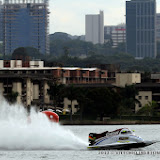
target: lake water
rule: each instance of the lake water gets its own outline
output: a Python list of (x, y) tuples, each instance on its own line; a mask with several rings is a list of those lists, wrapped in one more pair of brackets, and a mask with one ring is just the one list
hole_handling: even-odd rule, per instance
[[(142, 149), (136, 149), (129, 151), (91, 151), (86, 149), (86, 144), (80, 144), (80, 146), (78, 146), (78, 144), (73, 143), (74, 140), (67, 140), (71, 142), (71, 146), (65, 143), (68, 141), (66, 140), (72, 138), (76, 140), (77, 138), (83, 140), (81, 141), (87, 142), (88, 140), (88, 134), (91, 132), (102, 132), (107, 130), (111, 131), (122, 127), (127, 127), (131, 129), (135, 130), (136, 134), (141, 136), (142, 137), (146, 140), (159, 140), (160, 136), (160, 125), (121, 125), (109, 126), (105, 125), (107, 126), (62, 126), (62, 128), (66, 131), (68, 131), (74, 133), (75, 137), (69, 136), (71, 137), (66, 137), (66, 139), (64, 139), (64, 144), (60, 141), (62, 143), (61, 146), (57, 146), (57, 150), (55, 145), (54, 149), (51, 148), (43, 149), (43, 147), (40, 149), (34, 149), (34, 150), (27, 148), (29, 149), (21, 150), (20, 147), (17, 151), (12, 148), (11, 150), (5, 149), (0, 151), (0, 160), (80, 160), (84, 159), (89, 160), (109, 159), (122, 160), (126, 159), (139, 160), (139, 159), (144, 160), (148, 159), (153, 160), (160, 159), (160, 143), (155, 144)], [(58, 145), (57, 142), (56, 137), (54, 137), (55, 139), (50, 140), (53, 144)]]
[(87, 149), (88, 141), (88, 134), (91, 132), (99, 133), (103, 132), (107, 130), (112, 131), (116, 129), (126, 127), (135, 130), (136, 135), (140, 136), (146, 140), (160, 140), (160, 125), (114, 125), (92, 126), (62, 126), (59, 124), (51, 123), (45, 115), (41, 113), (36, 113), (33, 109), (31, 112), (30, 119), (28, 119), (28, 116), (23, 106), (17, 106), (19, 105), (11, 106), (8, 104), (0, 97), (0, 103), (1, 101), (0, 110), (0, 160), (104, 160), (108, 159), (112, 160), (122, 160), (126, 159), (139, 160), (147, 160), (145, 159), (155, 160), (160, 159), (160, 142), (142, 149), (137, 149), (129, 151), (93, 151)]

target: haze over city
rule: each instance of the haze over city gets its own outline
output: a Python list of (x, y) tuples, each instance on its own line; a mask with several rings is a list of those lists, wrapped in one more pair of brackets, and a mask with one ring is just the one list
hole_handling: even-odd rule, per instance
[[(81, 1), (75, 0), (50, 0), (50, 32), (51, 34), (57, 32), (65, 32), (74, 35), (84, 35), (85, 33), (85, 15), (88, 14), (98, 14), (100, 9), (104, 11), (104, 24), (107, 25), (116, 25), (120, 23), (125, 23), (125, 15), (126, 1), (124, 0), (111, 0), (113, 1), (105, 0), (79, 0)], [(159, 13), (160, 11), (160, 1), (157, 1), (157, 13)]]

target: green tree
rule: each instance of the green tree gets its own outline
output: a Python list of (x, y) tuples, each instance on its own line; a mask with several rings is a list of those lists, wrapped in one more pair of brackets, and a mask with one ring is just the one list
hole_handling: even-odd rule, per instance
[(64, 46), (66, 47), (63, 48), (64, 52), (64, 55), (67, 59), (69, 56), (69, 47)]
[(126, 43), (122, 42), (124, 43), (119, 43), (117, 47), (116, 48), (117, 52), (125, 53), (126, 51)]
[(87, 106), (85, 106), (84, 111), (86, 117), (90, 116), (94, 118), (97, 118), (95, 117), (100, 116), (100, 120), (103, 120), (103, 117), (106, 116), (110, 116), (117, 113), (117, 107), (114, 102), (114, 98), (112, 92), (107, 88), (94, 88), (89, 90), (87, 96), (89, 100), (88, 101)]
[(12, 55), (12, 59), (18, 59), (25, 60), (25, 58), (27, 55), (27, 51), (25, 47), (22, 47), (15, 49)]
[(77, 98), (76, 98), (79, 105), (80, 113), (80, 118), (81, 122), (83, 119), (83, 115), (84, 109), (87, 105), (87, 103), (89, 100), (88, 96), (87, 98), (88, 90), (89, 89), (85, 88), (80, 87), (82, 88), (77, 88), (77, 93), (76, 94), (78, 95)]
[(64, 85), (57, 82), (58, 81), (54, 81), (49, 83), (48, 82), (49, 88), (47, 91), (50, 96), (53, 100), (53, 105), (55, 109), (55, 113), (56, 111), (58, 106), (63, 99), (64, 97), (63, 98)]
[(134, 85), (126, 85), (124, 89), (123, 87), (121, 90), (120, 96), (121, 94), (122, 98), (121, 96), (122, 100), (121, 107), (124, 107), (126, 112), (129, 114), (131, 114), (135, 112), (135, 104), (137, 103), (139, 104), (140, 102), (136, 99), (136, 95), (138, 95), (138, 91), (136, 89)]
[(29, 57), (32, 58), (43, 58), (43, 56), (39, 51), (38, 49), (31, 47), (20, 47), (16, 49), (15, 49), (12, 54), (12, 59), (14, 59), (27, 60), (25, 59)]
[(75, 87), (74, 87), (73, 83), (72, 85), (66, 86), (65, 91), (65, 95), (71, 102), (70, 115), (70, 120), (72, 123), (72, 115), (73, 111), (72, 113), (72, 107), (73, 101), (77, 99), (78, 93), (78, 89)]
[(147, 104), (138, 111), (137, 114), (139, 115), (152, 116), (157, 114), (156, 108), (158, 107), (158, 104), (154, 101), (150, 102), (147, 103), (149, 104)]

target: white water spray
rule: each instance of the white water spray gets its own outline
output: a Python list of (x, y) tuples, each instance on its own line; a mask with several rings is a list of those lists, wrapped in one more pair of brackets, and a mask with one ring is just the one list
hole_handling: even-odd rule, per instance
[(82, 140), (74, 135), (70, 130), (66, 130), (61, 126), (58, 124), (49, 121), (47, 117), (44, 114), (40, 113), (36, 113), (32, 108), (30, 118), (31, 119), (31, 123), (28, 122), (28, 116), (26, 111), (22, 105), (18, 106), (19, 105), (9, 105), (0, 95), (0, 103), (1, 101), (0, 108), (0, 149), (20, 150), (43, 149), (41, 150), (49, 149), (54, 150), (69, 149), (82, 149), (86, 148), (87, 143)]

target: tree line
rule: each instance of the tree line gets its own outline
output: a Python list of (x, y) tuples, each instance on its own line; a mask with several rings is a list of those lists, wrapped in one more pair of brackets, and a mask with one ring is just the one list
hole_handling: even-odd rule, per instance
[[(65, 85), (52, 82), (53, 83), (49, 83), (50, 89), (48, 89), (48, 93), (53, 100), (53, 104), (55, 108), (55, 112), (56, 111), (56, 107), (62, 102), (64, 97), (67, 97), (71, 102), (71, 107), (72, 105), (73, 100), (77, 100), (77, 101), (79, 105), (79, 109), (77, 113), (78, 114), (80, 115), (80, 120), (86, 119), (90, 119), (95, 120), (99, 117), (101, 121), (105, 117), (115, 117), (125, 115), (129, 115), (127, 116), (134, 115), (155, 116), (159, 116), (159, 113), (157, 113), (157, 108), (158, 106), (156, 102), (151, 102), (144, 106), (136, 113), (135, 110), (135, 105), (140, 103), (136, 97), (137, 94), (138, 96), (138, 92), (136, 89), (134, 85), (127, 86), (127, 85), (123, 88), (117, 88), (116, 90), (112, 88), (102, 87), (76, 87), (78, 86), (72, 84), (70, 85), (65, 86)], [(72, 122), (72, 107), (68, 109), (70, 109), (70, 119)]]
[[(56, 82), (58, 81), (54, 81), (52, 82), (48, 82), (49, 88), (47, 92), (50, 97), (51, 100), (53, 100), (53, 104), (52, 104), (55, 112), (57, 111), (57, 107), (61, 106), (64, 100), (64, 98), (68, 98), (71, 102), (71, 104), (69, 108), (70, 111), (68, 116), (70, 117), (70, 121), (73, 121), (72, 115), (73, 117), (72, 107), (71, 107), (74, 100), (77, 100), (78, 104), (78, 111), (75, 115), (79, 114), (79, 120), (97, 120), (97, 118), (99, 118), (102, 122), (104, 117), (110, 117), (114, 119), (114, 118), (124, 116), (148, 116), (146, 117), (160, 116), (160, 112), (157, 112), (159, 108), (158, 104), (154, 101), (150, 102), (144, 106), (142, 106), (140, 110), (137, 112), (135, 112), (135, 106), (136, 104), (141, 105), (139, 101), (136, 97), (138, 94), (138, 92), (134, 85), (127, 85), (123, 88), (119, 88), (95, 87), (76, 87), (78, 86), (72, 84), (70, 85), (66, 85)], [(6, 100), (11, 104), (15, 104), (17, 100), (17, 98), (19, 94), (16, 92), (12, 92), (5, 96)]]
[[(137, 60), (132, 56), (123, 52), (117, 52), (110, 54), (101, 54), (96, 52), (96, 48), (94, 51), (94, 49), (89, 51), (87, 56), (80, 56), (72, 55), (69, 46), (63, 46), (61, 53), (58, 57), (52, 54), (50, 55), (42, 55), (37, 49), (30, 47), (21, 47), (15, 50), (12, 55), (8, 55), (0, 59), (21, 59), (25, 60), (27, 56), (31, 59), (40, 59), (45, 61), (45, 66), (48, 67), (56, 66), (79, 67), (85, 67), (92, 64), (119, 64), (121, 68), (120, 67), (121, 71), (134, 72), (136, 71), (141, 72), (160, 72), (160, 57), (158, 54), (157, 58), (146, 58), (139, 60)], [(84, 42), (82, 43), (86, 43), (88, 42)], [(76, 52), (79, 53), (81, 52)]]
[(116, 48), (112, 48), (112, 42), (110, 41), (104, 44), (97, 44), (95, 45), (90, 42), (87, 42), (83, 41), (79, 38), (75, 39), (71, 39), (67, 34), (61, 33), (55, 33), (54, 35), (50, 36), (50, 55), (45, 55), (41, 54), (38, 50), (32, 47), (22, 47), (15, 49), (12, 55), (8, 55), (4, 56), (2, 54), (2, 44), (0, 44), (0, 59), (21, 59), (25, 60), (27, 56), (31, 58), (29, 59), (40, 59), (45, 61), (45, 65), (48, 66), (64, 66), (85, 67), (91, 64), (120, 64), (122, 72), (123, 71), (127, 71), (154, 72), (160, 72), (160, 42), (157, 42), (157, 57), (155, 58), (145, 58), (141, 60), (136, 60), (132, 55), (125, 53), (125, 49), (126, 49), (125, 43), (120, 43)]

